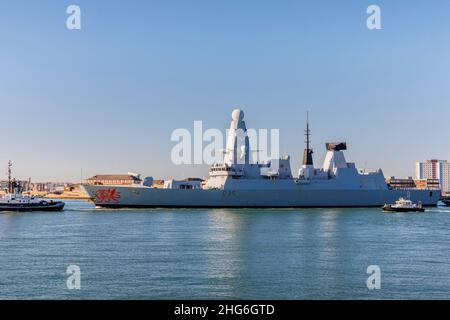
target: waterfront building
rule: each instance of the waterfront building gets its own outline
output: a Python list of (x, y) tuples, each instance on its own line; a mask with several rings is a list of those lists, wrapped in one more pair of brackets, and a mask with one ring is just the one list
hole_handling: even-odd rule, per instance
[(407, 179), (401, 178), (397, 178), (392, 176), (388, 178), (387, 177), (386, 182), (390, 188), (395, 189), (412, 189), (416, 188), (415, 180), (411, 177), (405, 178)]
[(440, 181), (437, 179), (416, 179), (415, 181), (416, 187), (417, 189), (428, 190), (439, 190), (440, 188)]
[(424, 162), (416, 162), (416, 179), (435, 179), (439, 180), (441, 189), (443, 193), (450, 193), (450, 163), (445, 160), (438, 160), (432, 159), (434, 160), (428, 160)]
[[(15, 180), (16, 185), (22, 190), (29, 190), (32, 185), (32, 183), (30, 186), (30, 182), (26, 180)], [(0, 181), (0, 190), (5, 191), (9, 190), (8, 189), (8, 181), (6, 180), (2, 180), (4, 181)]]
[(413, 179), (412, 177), (404, 178), (397, 178), (393, 176), (386, 178), (386, 182), (390, 188), (395, 189), (410, 189), (431, 190), (440, 190), (440, 181), (437, 179)]
[(86, 180), (86, 183), (92, 185), (127, 185), (140, 184), (142, 181), (138, 175), (130, 174), (111, 174), (107, 175), (96, 175)]
[(8, 190), (8, 181), (0, 181), (0, 190), (2, 190), (3, 191)]
[(68, 183), (52, 182), (32, 182), (30, 186), (30, 189), (35, 192), (50, 193), (63, 193)]

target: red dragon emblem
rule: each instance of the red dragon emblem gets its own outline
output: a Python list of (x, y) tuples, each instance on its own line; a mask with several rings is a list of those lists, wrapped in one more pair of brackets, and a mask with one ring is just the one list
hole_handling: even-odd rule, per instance
[(97, 190), (94, 196), (98, 203), (104, 204), (108, 204), (113, 203), (113, 204), (118, 203), (121, 197), (121, 193), (115, 189), (113, 188), (111, 189), (101, 189)]

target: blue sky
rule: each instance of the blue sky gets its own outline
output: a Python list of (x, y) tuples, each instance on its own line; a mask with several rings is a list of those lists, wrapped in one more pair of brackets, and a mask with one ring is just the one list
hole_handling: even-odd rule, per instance
[[(205, 166), (175, 166), (170, 163), (171, 133), (176, 128), (193, 129), (193, 120), (203, 120), (206, 128), (228, 128), (232, 109), (236, 107), (244, 108), (248, 127), (280, 129), (282, 154), (291, 154), (293, 168), (297, 170), (304, 145), (303, 133), (306, 109), (310, 111), (316, 165), (322, 164), (324, 143), (329, 140), (347, 140), (349, 148), (347, 158), (368, 169), (384, 168), (386, 175), (408, 176), (413, 174), (415, 161), (431, 158), (450, 159), (450, 40), (450, 4), (447, 0), (421, 1), (251, 1), (80, 1), (8, 1), (0, 0), (0, 106), (3, 136), (0, 154), (0, 165), (5, 167), (8, 159), (15, 161), (15, 173), (20, 178), (31, 177), (35, 180), (79, 180), (81, 167), (85, 177), (95, 174), (133, 171), (156, 177), (206, 176)], [(71, 4), (80, 5), (82, 12), (82, 28), (79, 32), (66, 30), (66, 7)], [(381, 6), (382, 30), (369, 31), (366, 27), (366, 9), (371, 3)]]

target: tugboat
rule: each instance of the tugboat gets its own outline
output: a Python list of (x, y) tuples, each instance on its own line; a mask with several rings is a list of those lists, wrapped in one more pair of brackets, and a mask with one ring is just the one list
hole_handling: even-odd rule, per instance
[(425, 210), (420, 202), (418, 203), (414, 203), (409, 199), (410, 198), (406, 199), (402, 197), (400, 199), (395, 202), (395, 204), (385, 204), (383, 207), (383, 211), (388, 212), (424, 212)]
[(59, 211), (63, 210), (65, 203), (61, 201), (46, 200), (42, 198), (29, 195), (24, 195), (22, 189), (15, 180), (11, 179), (11, 170), (12, 164), (9, 160), (8, 167), (8, 189), (6, 195), (0, 198), (0, 211)]

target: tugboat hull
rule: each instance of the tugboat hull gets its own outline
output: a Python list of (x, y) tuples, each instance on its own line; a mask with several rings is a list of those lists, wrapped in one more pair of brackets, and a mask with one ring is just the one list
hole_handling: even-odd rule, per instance
[(65, 203), (63, 202), (46, 202), (48, 203), (43, 203), (29, 204), (25, 203), (19, 204), (0, 204), (0, 212), (3, 211), (24, 212), (37, 211), (61, 211), (64, 209)]

